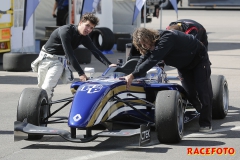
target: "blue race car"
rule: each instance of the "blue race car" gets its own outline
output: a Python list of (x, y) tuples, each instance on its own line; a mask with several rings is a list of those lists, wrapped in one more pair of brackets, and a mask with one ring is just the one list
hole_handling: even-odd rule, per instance
[[(122, 77), (132, 72), (137, 64), (138, 59), (131, 59), (122, 66), (118, 67), (109, 67), (100, 77), (92, 78), (85, 82), (75, 82), (71, 84), (71, 90), (73, 97), (62, 99), (49, 103), (47, 95), (44, 90), (37, 88), (27, 88), (22, 91), (18, 104), (17, 111), (17, 121), (14, 122), (14, 135), (15, 141), (24, 139), (35, 140), (39, 140), (45, 135), (59, 135), (67, 141), (82, 143), (92, 141), (99, 137), (128, 137), (140, 134), (140, 140), (139, 144), (143, 145), (150, 142), (150, 130), (155, 129), (159, 142), (164, 143), (177, 143), (181, 141), (184, 131), (184, 124), (199, 116), (199, 113), (195, 111), (187, 99), (185, 89), (177, 83), (170, 83), (170, 79), (177, 79), (177, 77), (168, 77), (164, 70), (158, 66), (154, 67), (147, 72), (145, 76), (134, 80), (130, 89), (126, 91), (126, 82)], [(211, 79), (212, 81), (214, 97), (213, 102), (213, 118), (218, 119), (223, 119), (227, 115), (229, 98), (228, 91), (228, 85), (224, 76), (220, 75), (212, 75)], [(68, 117), (54, 117), (55, 114), (71, 102), (71, 109)], [(67, 123), (70, 128), (70, 132), (65, 130), (52, 128), (46, 126), (53, 123)], [(57, 103), (65, 103), (58, 109), (51, 112), (51, 106)], [(76, 130), (84, 130), (87, 132), (83, 135), (77, 135)], [(91, 130), (101, 130), (93, 135)], [(88, 68), (89, 72), (93, 71), (93, 68)]]

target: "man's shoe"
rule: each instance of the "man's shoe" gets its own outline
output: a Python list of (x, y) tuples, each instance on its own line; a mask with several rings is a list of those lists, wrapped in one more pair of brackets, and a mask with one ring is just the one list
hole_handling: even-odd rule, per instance
[(211, 130), (212, 132), (212, 127), (210, 126), (201, 126), (199, 130), (199, 132), (206, 133), (210, 132)]

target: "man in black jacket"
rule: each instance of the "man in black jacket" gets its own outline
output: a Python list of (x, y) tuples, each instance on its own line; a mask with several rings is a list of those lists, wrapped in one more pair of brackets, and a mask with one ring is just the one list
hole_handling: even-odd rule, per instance
[[(183, 19), (173, 22), (171, 22), (167, 28), (167, 30), (178, 30), (183, 32), (186, 34), (190, 34), (194, 36), (200, 41), (204, 44), (205, 48), (208, 49), (208, 39), (207, 35), (206, 30), (201, 24), (193, 20), (189, 19)], [(188, 70), (182, 69), (178, 69), (179, 77), (179, 78), (181, 81), (182, 85), (186, 91), (188, 95), (188, 100), (195, 108), (199, 113), (202, 105), (200, 101), (199, 100), (196, 90), (194, 86), (194, 78), (192, 72)], [(185, 75), (183, 79), (182, 73), (183, 74)]]
[(180, 31), (174, 30), (169, 30), (158, 32), (160, 31), (143, 28), (138, 28), (133, 34), (133, 43), (142, 55), (140, 59), (134, 72), (125, 77), (127, 84), (127, 90), (131, 86), (132, 80), (137, 77), (140, 77), (159, 62), (163, 60), (166, 64), (177, 68), (183, 79), (190, 79), (194, 82), (189, 87), (196, 92), (198, 96), (201, 103), (201, 108), (196, 109), (200, 112), (199, 123), (200, 127), (199, 132), (208, 132), (212, 130), (212, 124), (211, 126), (212, 116), (212, 97), (213, 97), (211, 81), (210, 77), (211, 73), (210, 63), (207, 51), (203, 44), (193, 35), (188, 35)]
[[(208, 49), (208, 37), (206, 31), (206, 29), (199, 23), (193, 20), (189, 19), (180, 19), (182, 20), (175, 21), (170, 23), (168, 27), (165, 29), (170, 30), (178, 30), (184, 32), (185, 34), (189, 34), (193, 35), (200, 41), (205, 45), (206, 49)], [(130, 52), (127, 59), (129, 60), (130, 59), (133, 57), (140, 57), (141, 55), (139, 51), (138, 51), (134, 45), (132, 45), (130, 51)]]
[(101, 51), (96, 48), (89, 36), (90, 33), (98, 23), (99, 19), (95, 15), (91, 13), (87, 13), (82, 16), (80, 21), (78, 25), (65, 25), (60, 27), (53, 31), (45, 45), (42, 48), (38, 58), (31, 64), (33, 71), (38, 72), (38, 87), (44, 89), (47, 93), (50, 101), (53, 95), (53, 91), (57, 84), (60, 77), (64, 83), (71, 82), (73, 78), (71, 71), (68, 66), (68, 61), (78, 73), (80, 81), (86, 81), (87, 77), (78, 62), (74, 54), (74, 50), (81, 44), (91, 51), (94, 56), (101, 62), (108, 67), (109, 66), (117, 66), (111, 63), (102, 53)]
[(207, 35), (206, 30), (201, 24), (193, 20), (189, 19), (183, 19), (173, 22), (172, 21), (166, 29), (169, 30), (173, 30), (173, 29), (181, 31), (187, 34), (189, 34), (193, 35), (200, 41), (204, 44), (207, 49), (208, 49), (208, 39)]

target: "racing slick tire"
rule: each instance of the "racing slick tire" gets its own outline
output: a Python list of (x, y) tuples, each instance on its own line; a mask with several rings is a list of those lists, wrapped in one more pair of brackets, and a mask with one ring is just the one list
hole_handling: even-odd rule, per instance
[(131, 38), (131, 34), (130, 33), (116, 32), (114, 34), (114, 44), (117, 44), (117, 40), (120, 38)]
[(155, 128), (157, 133), (157, 137), (161, 144), (162, 143), (168, 144), (172, 143), (176, 143), (180, 142), (183, 136), (184, 126), (184, 107), (183, 107), (181, 94), (177, 91), (173, 90), (168, 90), (166, 91), (159, 91), (157, 94), (156, 98), (155, 117)]
[[(114, 44), (114, 35), (113, 33), (109, 28), (105, 27), (98, 27), (100, 28), (95, 28), (90, 34), (90, 36), (94, 44), (99, 50), (104, 51), (109, 51), (113, 48)], [(102, 43), (99, 43), (99, 38), (100, 34), (102, 38)]]
[[(17, 109), (17, 121), (21, 121), (21, 122), (27, 119), (27, 123), (29, 123), (38, 126), (46, 127), (48, 125), (47, 124), (43, 122), (43, 119), (47, 117), (50, 113), (50, 107), (48, 103), (48, 97), (46, 91), (42, 89), (36, 88), (25, 88), (22, 92), (19, 99)], [(42, 135), (30, 135), (29, 133), (28, 138), (30, 140), (38, 140), (42, 138), (44, 136)]]
[(226, 116), (228, 112), (229, 102), (229, 95), (228, 84), (226, 78), (222, 75), (211, 75), (211, 79), (213, 92), (212, 112), (212, 118), (215, 119), (224, 119)]
[(31, 64), (39, 55), (35, 53), (23, 53), (17, 52), (15, 53), (4, 53), (3, 58), (3, 70), (8, 71), (19, 72), (32, 71)]
[(126, 50), (126, 44), (127, 44), (132, 42), (132, 38), (118, 38), (117, 43), (117, 51), (120, 51), (125, 52)]

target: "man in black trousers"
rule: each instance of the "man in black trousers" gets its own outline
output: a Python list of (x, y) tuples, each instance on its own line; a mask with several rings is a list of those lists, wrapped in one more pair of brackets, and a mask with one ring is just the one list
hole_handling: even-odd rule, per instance
[[(211, 80), (210, 78), (211, 72), (210, 63), (207, 51), (203, 43), (198, 40), (195, 36), (183, 33), (182, 31), (175, 30), (168, 30), (160, 31), (143, 28), (138, 28), (133, 34), (133, 43), (137, 50), (142, 54), (136, 67), (135, 71), (125, 77), (125, 79), (127, 82), (127, 90), (131, 86), (132, 80), (137, 77), (141, 77), (145, 73), (154, 66), (161, 61), (164, 61), (165, 64), (172, 66), (178, 69), (179, 75), (186, 86), (184, 87), (188, 93), (188, 98), (199, 113), (200, 111), (199, 123), (200, 127), (199, 132), (208, 132), (212, 130), (212, 100), (213, 96)], [(195, 101), (191, 101), (192, 99)]]

